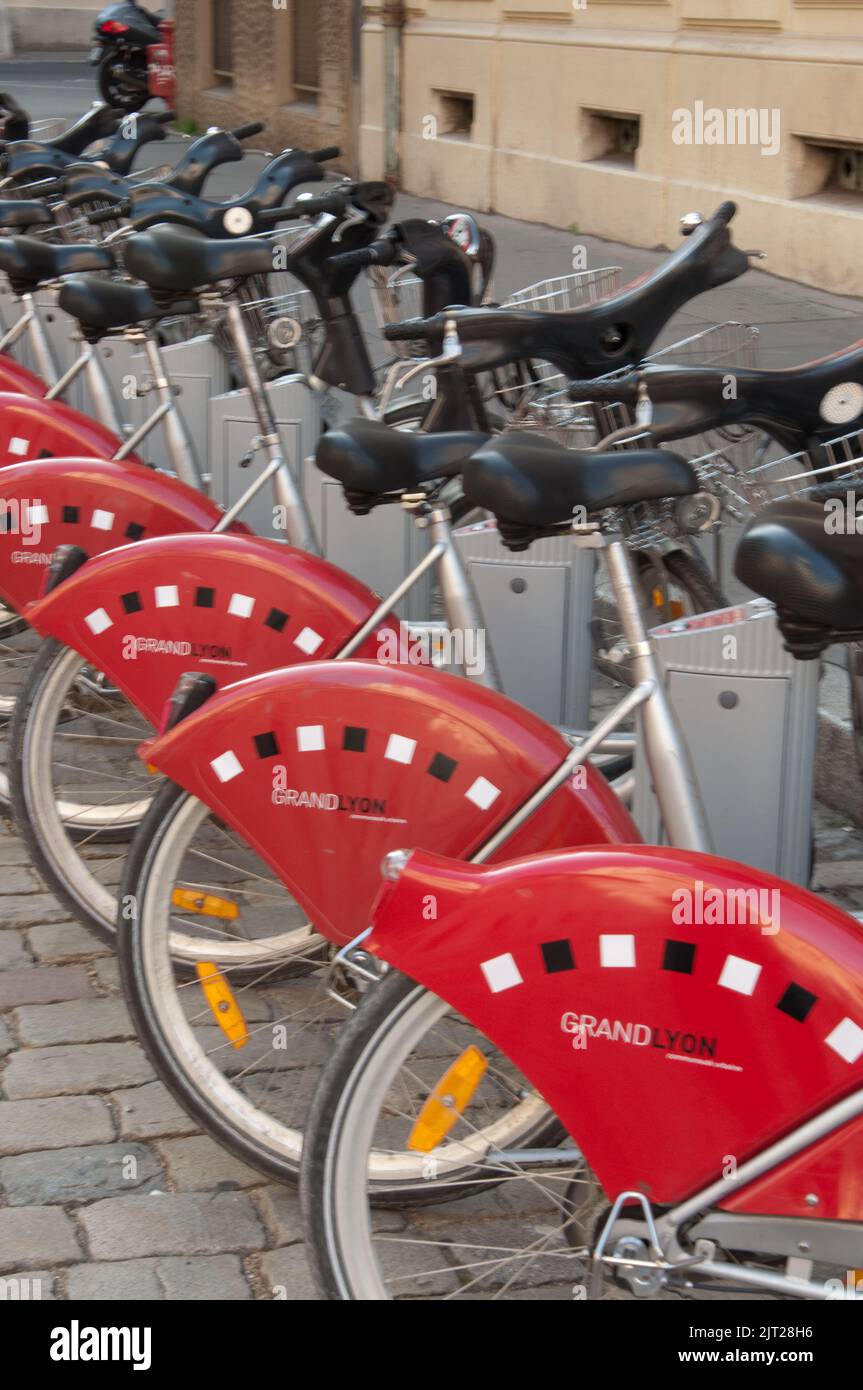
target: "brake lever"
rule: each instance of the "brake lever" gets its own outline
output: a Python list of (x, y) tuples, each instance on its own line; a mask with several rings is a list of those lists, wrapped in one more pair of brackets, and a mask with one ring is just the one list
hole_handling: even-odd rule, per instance
[(400, 390), (419, 373), (434, 367), (445, 365), (459, 359), (463, 354), (463, 347), (459, 337), (455, 319), (447, 319), (445, 323), (442, 350), (439, 356), (434, 358), (421, 360), (402, 377), (397, 384), (396, 389)]
[(762, 260), (767, 258), (767, 252), (760, 250), (747, 250), (742, 253), (750, 259), (755, 259)]

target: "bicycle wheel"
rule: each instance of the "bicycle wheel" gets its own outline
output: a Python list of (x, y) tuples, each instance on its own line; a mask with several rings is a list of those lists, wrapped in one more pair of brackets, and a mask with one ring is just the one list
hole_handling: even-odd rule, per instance
[[(573, 1287), (586, 1279), (584, 1256), (606, 1199), (580, 1153), (572, 1146), (558, 1147), (562, 1131), (546, 1128), (530, 1143), (511, 1144), (508, 1133), (499, 1134), (497, 1146), (510, 1152), (495, 1158), (474, 1125), (474, 1100), (462, 1108), (447, 1138), (425, 1156), (408, 1149), (430, 1092), (432, 1070), (422, 1059), (435, 1050), (435, 1034), (451, 1014), (444, 1002), (407, 978), (394, 972), (368, 996), (345, 1029), (323, 1074), (309, 1116), (302, 1176), (302, 1199), (309, 1257), (321, 1292), (329, 1299), (528, 1297), (573, 1299)], [(400, 1223), (370, 1210), (377, 1194), (369, 1175), (389, 1163), (398, 1176), (389, 1190), (401, 1203)], [(465, 1023), (464, 1033), (483, 1054), (494, 1053), (492, 1046)], [(534, 1149), (534, 1162), (523, 1168), (512, 1151)], [(548, 1150), (538, 1163), (536, 1149)]]
[(0, 603), (0, 810), (7, 810), (10, 801), (9, 776), (10, 758), (8, 744), (8, 736), (17, 698), (39, 647), (40, 637), (14, 611)]
[[(316, 934), (287, 890), (235, 835), (214, 819), (200, 801), (168, 783), (154, 801), (133, 844), (122, 889), (123, 899), (133, 907), (118, 937), (118, 952), (126, 997), (139, 1035), (160, 1078), (198, 1123), (245, 1162), (284, 1182), (297, 1176), (307, 1109), (322, 1067), (357, 993), (332, 966), (333, 949)], [(483, 1101), (487, 1142), (504, 1133), (526, 1139), (549, 1126), (548, 1110), (534, 1093), (526, 1094), (492, 1074)], [(442, 1070), (464, 1050), (459, 1038), (435, 1036), (436, 1055), (427, 1064)], [(389, 1161), (373, 1176), (382, 1191), (392, 1187), (395, 1174)], [(409, 1178), (419, 1172), (412, 1155)], [(217, 985), (217, 998), (205, 986)]]
[(16, 703), (9, 733), (10, 791), (14, 815), (37, 869), (54, 894), (87, 925), (113, 940), (117, 911), (117, 891), (126, 844), (149, 806), (160, 779), (147, 772), (136, 751), (142, 740), (153, 734), (149, 724), (120, 692), (113, 688), (73, 650), (52, 640), (42, 642)]

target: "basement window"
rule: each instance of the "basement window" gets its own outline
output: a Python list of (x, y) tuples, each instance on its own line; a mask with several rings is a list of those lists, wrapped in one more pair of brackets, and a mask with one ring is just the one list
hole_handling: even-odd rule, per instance
[(584, 159), (589, 161), (598, 160), (630, 168), (635, 168), (636, 153), (640, 143), (640, 119), (638, 115), (582, 109)]
[(815, 198), (843, 205), (863, 205), (863, 144), (841, 140), (830, 143), (797, 135), (793, 140), (793, 150), (790, 162), (790, 193), (793, 198)]
[(471, 138), (473, 130), (475, 106), (475, 99), (473, 95), (435, 90), (434, 94), (439, 136)]

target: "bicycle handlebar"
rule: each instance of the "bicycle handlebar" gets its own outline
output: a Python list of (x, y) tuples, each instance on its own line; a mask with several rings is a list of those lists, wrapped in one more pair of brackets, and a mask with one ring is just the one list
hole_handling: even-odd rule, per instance
[(309, 157), (315, 162), (322, 163), (339, 157), (342, 152), (340, 147), (336, 146), (331, 146), (309, 152)]
[(382, 238), (372, 243), (367, 247), (329, 257), (328, 264), (332, 270), (363, 268), (374, 265), (392, 265), (398, 252), (396, 242), (389, 238)]
[(113, 206), (108, 208), (95, 210), (87, 214), (87, 220), (95, 226), (127, 216), (131, 210), (131, 206), (128, 200), (120, 200)]
[(253, 121), (240, 126), (230, 132), (237, 140), (243, 140), (257, 134), (262, 132), (265, 128), (265, 124), (258, 121)]

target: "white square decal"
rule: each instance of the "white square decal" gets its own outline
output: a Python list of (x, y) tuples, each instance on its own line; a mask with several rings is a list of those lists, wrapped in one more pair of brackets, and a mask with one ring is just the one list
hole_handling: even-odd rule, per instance
[(95, 509), (91, 518), (91, 526), (95, 529), (106, 531), (110, 531), (114, 523), (114, 513), (100, 509)]
[(36, 525), (47, 524), (49, 521), (49, 511), (46, 505), (38, 504), (34, 504), (28, 508), (28, 520), (31, 525)]
[(228, 607), (228, 613), (243, 618), (248, 618), (252, 613), (255, 601), (252, 597), (244, 594), (234, 593), (231, 597)]
[(27, 454), (29, 447), (29, 441), (20, 437), (14, 437), (10, 440), (8, 448), (10, 454), (22, 457)]
[(85, 623), (94, 635), (98, 635), (113, 626), (113, 621), (103, 608), (96, 609), (84, 618)]
[(397, 734), (390, 734), (385, 752), (385, 758), (406, 765), (412, 762), (416, 746), (416, 741)]
[(635, 948), (635, 939), (633, 935), (621, 934), (601, 934), (599, 939), (600, 949), (600, 963), (602, 967), (611, 968), (634, 968), (636, 963)]
[(481, 968), (491, 993), (498, 993), (512, 988), (523, 983), (523, 978), (511, 953), (506, 953), (481, 963)]
[(229, 750), (211, 761), (210, 765), (221, 783), (225, 783), (233, 779), (244, 770), (234, 752)]
[(155, 602), (157, 607), (163, 608), (179, 606), (178, 586), (170, 585), (158, 586), (155, 589)]
[(825, 1040), (827, 1045), (846, 1061), (850, 1064), (856, 1063), (863, 1054), (863, 1029), (849, 1018), (844, 1018)]
[(301, 726), (296, 728), (297, 746), (299, 751), (319, 751), (325, 748), (324, 726), (316, 725), (314, 726)]
[(309, 627), (304, 627), (299, 634), (294, 640), (294, 644), (307, 655), (313, 655), (319, 648), (323, 642), (323, 636), (319, 634)]
[(726, 959), (718, 982), (721, 986), (745, 995), (752, 995), (754, 991), (761, 972), (761, 965), (730, 954)]
[(464, 795), (481, 810), (486, 810), (490, 807), (500, 794), (500, 789), (483, 777), (478, 777)]

